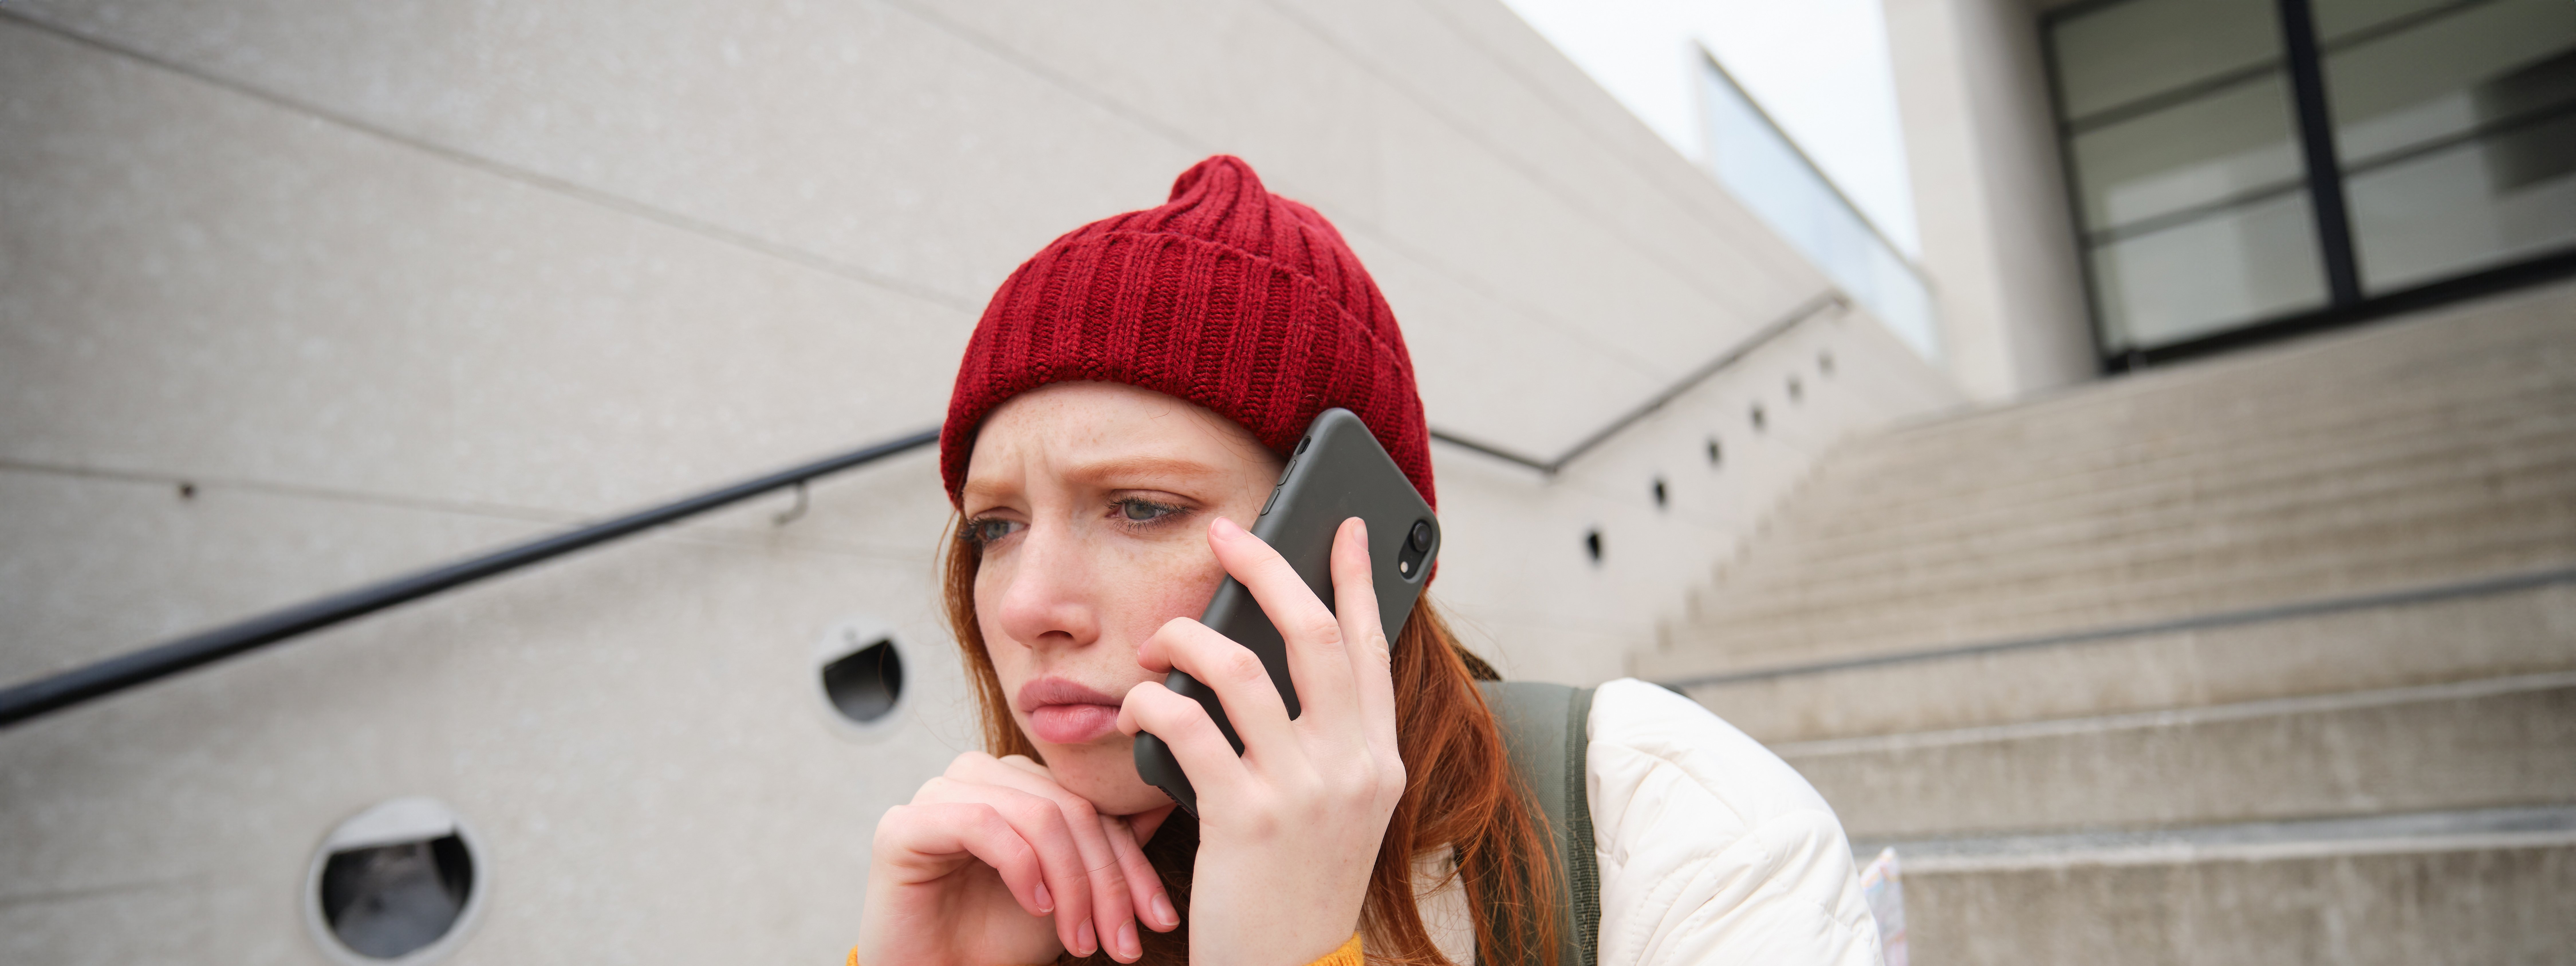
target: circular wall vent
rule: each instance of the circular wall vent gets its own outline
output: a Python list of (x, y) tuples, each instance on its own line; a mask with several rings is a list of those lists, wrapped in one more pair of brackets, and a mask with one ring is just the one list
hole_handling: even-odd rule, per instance
[(838, 622), (826, 634), (817, 652), (816, 674), (824, 704), (835, 719), (865, 736), (893, 730), (899, 725), (906, 702), (906, 648), (888, 626), (861, 617)]
[(431, 798), (409, 797), (386, 801), (342, 822), (330, 832), (312, 858), (304, 891), (306, 918), (318, 944), (336, 961), (346, 964), (414, 966), (439, 959), (461, 943), (487, 889), (470, 833), (449, 807)]

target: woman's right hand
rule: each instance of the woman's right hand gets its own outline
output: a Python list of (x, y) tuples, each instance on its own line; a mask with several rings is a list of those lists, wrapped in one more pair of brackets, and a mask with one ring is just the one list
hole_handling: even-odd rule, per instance
[(890, 809), (877, 826), (857, 952), (860, 963), (872, 965), (1046, 963), (1065, 950), (1082, 956), (1104, 947), (1114, 960), (1133, 963), (1142, 953), (1136, 922), (1162, 932), (1178, 926), (1177, 916), (1141, 847), (1169, 813), (1169, 807), (1131, 817), (1098, 816), (1088, 801), (1060, 787), (1045, 768), (1025, 757), (969, 752), (958, 757), (944, 775), (925, 784), (909, 804)]

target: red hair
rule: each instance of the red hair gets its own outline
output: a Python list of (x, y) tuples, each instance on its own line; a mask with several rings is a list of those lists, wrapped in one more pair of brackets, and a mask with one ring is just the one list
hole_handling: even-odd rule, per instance
[[(1495, 717), (1474, 682), (1492, 671), (1458, 645), (1454, 634), (1425, 595), (1419, 599), (1390, 650), (1391, 676), (1398, 703), (1398, 744), (1408, 782), (1380, 844), (1361, 917), (1360, 930), (1375, 962), (1428, 966), (1449, 962), (1435, 948), (1419, 915), (1416, 894), (1429, 891), (1413, 882), (1413, 856), (1432, 848), (1450, 847), (1474, 917), (1476, 946), (1481, 963), (1557, 965), (1559, 897), (1546, 821), (1515, 776)], [(1043, 762), (1043, 756), (1014, 719), (976, 617), (973, 593), (981, 552), (953, 523), (942, 564), (945, 604), (981, 713), (986, 749), (996, 756), (1020, 754)], [(1146, 965), (1186, 963), (1189, 886), (1197, 844), (1197, 824), (1186, 812), (1175, 810), (1146, 848), (1185, 924), (1169, 934), (1140, 930)], [(1114, 963), (1103, 953), (1086, 960), (1067, 955), (1058, 962)]]

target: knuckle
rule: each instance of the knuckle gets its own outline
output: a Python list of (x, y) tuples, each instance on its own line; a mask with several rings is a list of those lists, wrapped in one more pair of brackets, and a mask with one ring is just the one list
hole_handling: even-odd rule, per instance
[(1258, 840), (1275, 836), (1288, 824), (1283, 816), (1269, 809), (1247, 809), (1242, 817), (1240, 826), (1249, 837)]
[(875, 830), (872, 840), (877, 848), (882, 851), (910, 836), (918, 824), (918, 810), (912, 806), (894, 806), (882, 817)]
[(974, 803), (962, 803), (959, 807), (962, 814), (979, 834), (989, 837), (996, 837), (1009, 841), (1018, 841), (1020, 837), (1000, 810), (989, 804), (978, 802)]
[(1327, 647), (1339, 647), (1343, 640), (1340, 627), (1337, 621), (1330, 613), (1318, 615), (1311, 615), (1300, 621), (1303, 636), (1318, 646)]
[(1071, 823), (1097, 824), (1094, 808), (1089, 801), (1068, 791), (1058, 789), (1049, 796), (1066, 820)]
[(1013, 803), (1013, 817), (1051, 829), (1056, 824), (1062, 822), (1062, 816), (1055, 803), (1035, 796), (1025, 796)]
[(1374, 799), (1391, 804), (1400, 800), (1407, 791), (1407, 776), (1401, 765), (1382, 773), (1376, 785)]
[(1239, 683), (1248, 684), (1268, 678), (1268, 671), (1259, 658), (1249, 650), (1238, 646), (1220, 660), (1220, 672), (1230, 679)]
[(981, 750), (970, 750), (960, 754), (951, 761), (950, 771), (975, 768), (996, 761), (993, 755)]

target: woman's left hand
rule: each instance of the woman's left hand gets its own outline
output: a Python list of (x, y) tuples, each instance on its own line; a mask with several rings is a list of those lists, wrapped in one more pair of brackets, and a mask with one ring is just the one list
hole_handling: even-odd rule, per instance
[(1172, 619), (1140, 647), (1138, 662), (1156, 672), (1178, 667), (1215, 690), (1245, 748), (1240, 758), (1200, 704), (1151, 681), (1128, 691), (1118, 721), (1122, 732), (1150, 731), (1169, 745), (1198, 794), (1201, 839), (1188, 909), (1192, 961), (1298, 966), (1340, 948), (1356, 929), (1385, 828), (1406, 786), (1405, 768), (1398, 755), (1389, 655), (1371, 579), (1364, 521), (1348, 519), (1336, 535), (1331, 566), (1339, 614), (1326, 607), (1276, 551), (1232, 522), (1219, 517), (1208, 530), (1219, 563), (1246, 588), (1281, 632), (1302, 713), (1293, 721), (1261, 660), (1249, 650), (1193, 619)]

